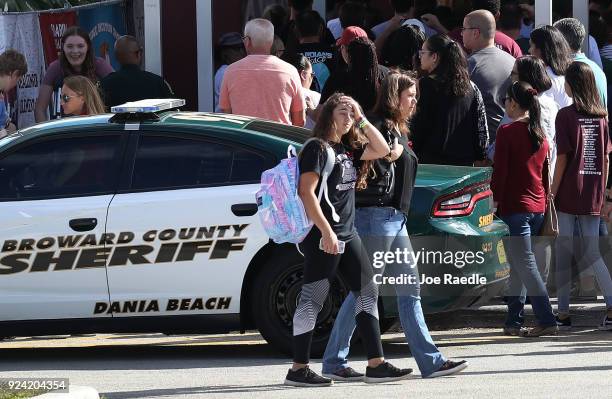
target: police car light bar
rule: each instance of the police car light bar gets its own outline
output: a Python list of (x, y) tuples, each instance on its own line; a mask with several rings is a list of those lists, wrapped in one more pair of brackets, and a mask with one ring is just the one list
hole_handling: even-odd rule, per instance
[(127, 113), (153, 113), (180, 107), (185, 105), (185, 99), (147, 99), (132, 102), (128, 102), (118, 106), (111, 107), (111, 112), (116, 114)]

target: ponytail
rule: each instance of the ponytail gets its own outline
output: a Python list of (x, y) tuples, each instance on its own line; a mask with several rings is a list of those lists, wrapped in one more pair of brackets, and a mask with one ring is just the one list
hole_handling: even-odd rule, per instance
[(529, 121), (528, 126), (529, 136), (532, 146), (532, 150), (534, 153), (539, 150), (545, 138), (544, 132), (541, 126), (541, 109), (537, 91), (529, 84), (525, 82), (515, 82), (508, 88), (508, 97), (512, 98), (521, 108), (529, 112)]
[(536, 152), (541, 146), (545, 137), (543, 130), (541, 126), (541, 109), (540, 104), (538, 99), (535, 94), (532, 98), (530, 106), (528, 109), (529, 113), (529, 126), (530, 140), (532, 144), (533, 152)]

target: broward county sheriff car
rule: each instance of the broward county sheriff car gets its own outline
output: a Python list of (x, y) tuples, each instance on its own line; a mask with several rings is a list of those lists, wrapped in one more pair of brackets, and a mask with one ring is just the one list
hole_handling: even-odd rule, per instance
[[(0, 336), (20, 336), (104, 332), (217, 333), (257, 328), (270, 343), (286, 353), (291, 351), (291, 322), (301, 284), (302, 259), (293, 245), (272, 245), (258, 221), (255, 197), (262, 172), (280, 162), (289, 144), (300, 146), (311, 134), (307, 130), (243, 116), (178, 111), (184, 100), (145, 100), (113, 108), (113, 114), (65, 119), (36, 125), (0, 140)], [(419, 172), (408, 228), (414, 235), (474, 236), (487, 261), (475, 271), (488, 279), (486, 284), (473, 284), (460, 293), (453, 291), (422, 298), (427, 311), (447, 310), (477, 304), (498, 293), (509, 271), (500, 238), (508, 232), (506, 226), (492, 216), (492, 201), (488, 185), (491, 169), (422, 165)], [(341, 275), (335, 281), (318, 320), (312, 351), (321, 352), (347, 288)], [(395, 300), (384, 300), (380, 304), (385, 326), (395, 317)], [(474, 268), (467, 267), (452, 272), (474, 274)], [(446, 273), (449, 266), (440, 265), (433, 273)]]

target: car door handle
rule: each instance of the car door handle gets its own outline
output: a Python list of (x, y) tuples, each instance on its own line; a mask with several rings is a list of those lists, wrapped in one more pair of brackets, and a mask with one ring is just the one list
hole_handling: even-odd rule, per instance
[(243, 203), (241, 204), (233, 204), (231, 207), (232, 213), (237, 216), (251, 216), (257, 213), (258, 208), (256, 203)]
[(81, 232), (89, 231), (94, 229), (97, 225), (97, 219), (95, 218), (84, 218), (82, 219), (73, 219), (69, 221), (69, 225), (74, 231)]

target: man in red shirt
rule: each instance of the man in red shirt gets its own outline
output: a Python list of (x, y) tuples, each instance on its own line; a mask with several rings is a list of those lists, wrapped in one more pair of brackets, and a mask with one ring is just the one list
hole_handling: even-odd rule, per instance
[[(496, 30), (494, 38), (494, 42), (496, 47), (510, 54), (515, 58), (520, 58), (523, 54), (517, 43), (510, 37), (498, 30)], [(457, 28), (449, 32), (439, 21), (433, 14), (426, 14), (420, 18), (432, 28), (441, 33), (445, 33), (454, 40), (460, 43), (466, 51), (461, 34), (462, 28)], [(500, 0), (472, 0), (472, 10), (486, 10), (492, 13), (497, 21), (500, 16)]]

